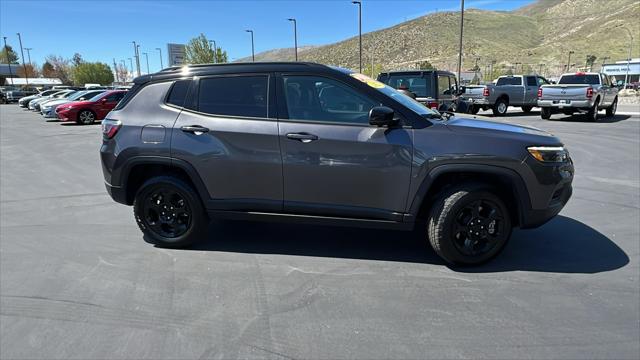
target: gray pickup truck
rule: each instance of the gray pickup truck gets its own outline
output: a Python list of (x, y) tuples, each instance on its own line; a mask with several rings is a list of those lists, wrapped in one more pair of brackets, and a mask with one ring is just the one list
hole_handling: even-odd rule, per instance
[(533, 107), (537, 106), (537, 94), (539, 86), (550, 83), (543, 77), (536, 75), (510, 75), (499, 77), (495, 84), (466, 86), (461, 98), (470, 102), (470, 112), (476, 114), (480, 109), (485, 110), (492, 109), (494, 116), (504, 116), (507, 112), (508, 106), (514, 106), (521, 107), (525, 113), (530, 112)]
[(585, 114), (587, 119), (596, 122), (599, 110), (606, 109), (607, 116), (613, 116), (617, 110), (618, 93), (618, 89), (608, 76), (603, 73), (589, 73), (580, 72), (576, 73), (567, 73), (562, 75), (556, 85), (542, 85), (538, 91), (538, 98), (537, 103), (541, 110), (541, 115), (542, 119), (549, 119), (553, 113), (561, 112), (567, 115), (572, 115), (577, 112)]

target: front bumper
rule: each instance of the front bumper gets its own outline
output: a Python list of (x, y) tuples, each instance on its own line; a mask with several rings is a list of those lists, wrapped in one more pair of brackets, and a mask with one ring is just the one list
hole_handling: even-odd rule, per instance
[(55, 112), (56, 112), (58, 118), (62, 121), (74, 121), (77, 117), (77, 111), (74, 109), (63, 109), (57, 108)]
[(560, 109), (569, 108), (576, 108), (587, 109), (593, 106), (591, 100), (538, 100), (537, 103), (538, 107), (544, 107)]
[(57, 119), (58, 117), (55, 110), (55, 107), (50, 107), (52, 108), (46, 108), (41, 110), (41, 114), (42, 114), (44, 118), (48, 118)]

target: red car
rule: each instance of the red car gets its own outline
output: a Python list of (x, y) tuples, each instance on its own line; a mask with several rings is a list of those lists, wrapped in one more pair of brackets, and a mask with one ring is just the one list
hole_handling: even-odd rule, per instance
[(79, 124), (92, 124), (96, 120), (101, 120), (112, 110), (125, 95), (128, 91), (124, 90), (110, 90), (102, 93), (86, 101), (79, 101), (63, 104), (58, 106), (55, 111), (59, 119), (63, 121), (75, 121)]

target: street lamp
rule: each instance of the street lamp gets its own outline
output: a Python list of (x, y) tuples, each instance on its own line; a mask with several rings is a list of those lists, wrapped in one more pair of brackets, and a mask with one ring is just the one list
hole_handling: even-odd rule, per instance
[[(132, 41), (134, 48), (134, 56), (136, 60), (136, 65), (137, 75), (140, 76), (140, 70), (139, 55), (138, 50), (139, 46), (138, 44), (137, 46), (135, 41)], [(132, 72), (133, 70), (133, 65), (132, 67)]]
[(217, 64), (217, 48), (216, 41), (214, 40), (209, 40), (210, 47), (213, 43), (214, 62), (215, 63)]
[(133, 74), (133, 70), (134, 71), (132, 58), (128, 58), (128, 59), (130, 63), (131, 74)]
[(23, 48), (27, 51), (27, 55), (29, 64), (31, 64), (30, 55), (30, 51), (34, 49), (32, 48), (25, 48), (27, 47)]
[(11, 84), (13, 85), (11, 65), (11, 62), (9, 58), (9, 51), (6, 40), (7, 39), (6, 35), (4, 38), (3, 36), (4, 43), (6, 60), (8, 65), (9, 71), (9, 77), (11, 80)]
[(295, 60), (297, 63), (298, 59), (298, 55), (297, 38), (297, 23), (295, 18), (289, 18), (288, 21), (293, 22), (294, 28), (294, 44)]
[(251, 34), (251, 38), (252, 52), (252, 61), (255, 62), (254, 42), (254, 34), (253, 30), (247, 29), (245, 31)]
[(568, 56), (567, 66), (567, 70), (566, 71), (568, 72), (570, 68), (571, 53), (572, 54), (576, 52), (573, 51), (569, 51)]
[(457, 72), (458, 80), (461, 84), (462, 83), (461, 76), (462, 58), (463, 44), (463, 35), (464, 13), (464, 0), (461, 0), (461, 9), (460, 24), (459, 45), (458, 63)]
[(143, 51), (143, 55), (144, 55), (146, 59), (147, 73), (148, 74), (150, 73), (149, 64), (148, 57), (148, 53), (144, 52)]
[[(28, 75), (25, 61), (24, 57), (24, 53), (22, 44), (21, 37), (20, 33), (17, 33), (17, 34), (19, 41), (21, 52), (22, 61), (25, 74), (25, 80), (27, 87), (28, 85)], [(8, 57), (8, 54), (7, 55)]]
[(163, 69), (163, 65), (162, 54), (161, 48), (156, 48), (154, 49), (159, 51), (160, 66), (161, 64), (160, 68), (161, 70)]
[(622, 26), (622, 29), (626, 30), (630, 38), (630, 39), (627, 62), (627, 67), (625, 77), (625, 90), (628, 83), (629, 72), (631, 57), (632, 49), (633, 37), (631, 31), (626, 27)]
[(115, 58), (113, 58), (113, 63), (115, 76), (116, 82), (120, 82), (119, 73), (118, 75), (118, 70)]
[(355, 1), (355, 0), (351, 3), (358, 5), (358, 12), (359, 34), (359, 72), (362, 73), (362, 10), (362, 5), (361, 1)]

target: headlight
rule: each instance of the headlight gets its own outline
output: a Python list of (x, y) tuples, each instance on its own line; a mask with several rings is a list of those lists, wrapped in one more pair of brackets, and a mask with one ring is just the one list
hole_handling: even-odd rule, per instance
[(568, 153), (564, 147), (560, 146), (556, 147), (542, 146), (527, 147), (528, 152), (538, 161), (547, 163), (554, 162), (566, 162), (568, 159)]

